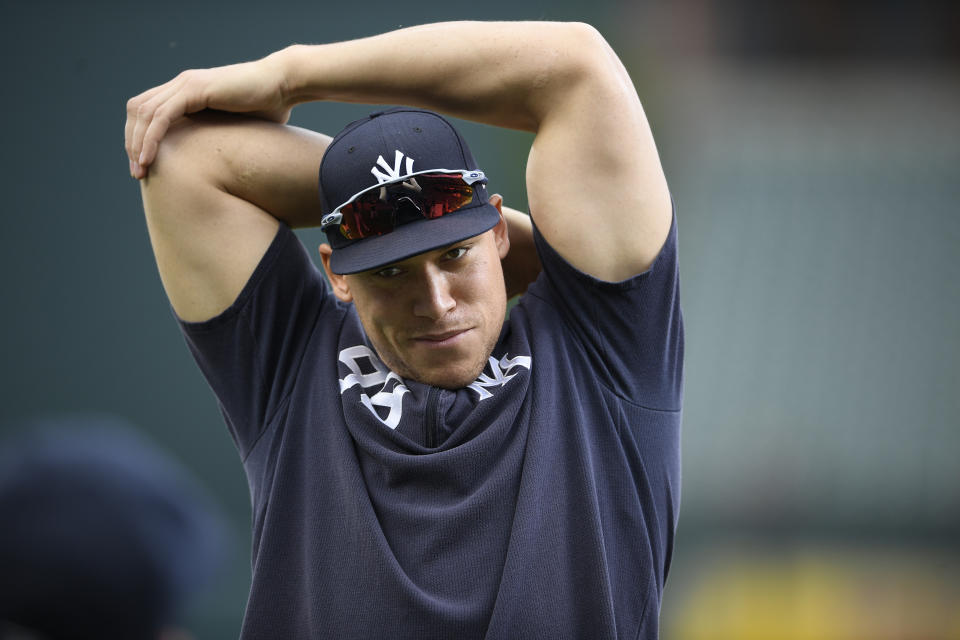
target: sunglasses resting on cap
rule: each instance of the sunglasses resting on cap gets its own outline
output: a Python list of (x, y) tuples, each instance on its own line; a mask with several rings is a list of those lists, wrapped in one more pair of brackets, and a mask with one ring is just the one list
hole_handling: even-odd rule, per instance
[(376, 186), (357, 193), (321, 219), (321, 228), (327, 232), (337, 226), (341, 235), (348, 240), (356, 240), (388, 234), (397, 227), (410, 219), (435, 219), (458, 210), (472, 203), (475, 195), (474, 184), (486, 184), (486, 175), (480, 170), (457, 170), (435, 169), (406, 176), (403, 180)]

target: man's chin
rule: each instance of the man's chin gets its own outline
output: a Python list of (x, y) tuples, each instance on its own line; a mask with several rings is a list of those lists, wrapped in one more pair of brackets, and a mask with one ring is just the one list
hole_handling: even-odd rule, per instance
[(421, 383), (446, 389), (455, 390), (466, 387), (475, 381), (483, 371), (485, 361), (472, 366), (454, 366), (424, 367), (412, 372), (407, 377)]

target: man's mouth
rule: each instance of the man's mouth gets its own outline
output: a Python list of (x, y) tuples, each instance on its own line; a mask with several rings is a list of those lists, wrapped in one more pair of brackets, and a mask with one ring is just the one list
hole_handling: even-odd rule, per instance
[(425, 334), (421, 334), (414, 337), (414, 341), (429, 346), (450, 346), (457, 342), (471, 330), (470, 328), (459, 328), (440, 332), (433, 332)]

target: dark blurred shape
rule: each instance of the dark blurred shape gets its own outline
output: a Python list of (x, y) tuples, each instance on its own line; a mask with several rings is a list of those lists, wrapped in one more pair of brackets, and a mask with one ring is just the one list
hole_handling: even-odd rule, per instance
[(618, 3), (617, 8), (622, 38), (661, 54), (668, 51), (673, 56), (696, 56), (732, 62), (763, 63), (813, 62), (818, 63), (942, 64), (960, 61), (960, 4), (954, 0), (781, 0), (674, 0), (670, 2)]
[(20, 637), (20, 629), (32, 631), (42, 638), (59, 639), (107, 638), (121, 640), (155, 639), (175, 622), (181, 605), (214, 575), (224, 557), (226, 529), (220, 516), (186, 472), (142, 438), (130, 426), (113, 417), (73, 416), (35, 421), (22, 425), (26, 432), (0, 447), (0, 638)]
[(785, 59), (817, 58), (822, 59), (960, 59), (960, 4), (952, 0), (849, 0), (842, 2), (830, 0), (793, 0), (781, 2), (758, 0), (728, 0), (714, 5), (711, 13), (715, 17), (720, 35), (720, 49), (751, 58), (761, 56)]

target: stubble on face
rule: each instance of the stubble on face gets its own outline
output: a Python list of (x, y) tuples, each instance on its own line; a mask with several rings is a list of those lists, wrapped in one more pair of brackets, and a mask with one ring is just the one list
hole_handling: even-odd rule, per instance
[[(482, 372), (499, 338), (505, 316), (506, 294), (498, 249), (490, 233), (400, 264), (405, 273), (392, 284), (384, 285), (375, 273), (363, 276), (354, 282), (354, 303), (368, 337), (384, 364), (401, 377), (442, 388), (457, 389), (465, 387), (477, 379)], [(444, 313), (423, 314), (415, 311), (424, 301), (418, 297), (425, 286), (426, 272), (442, 274), (442, 287), (452, 304)], [(468, 249), (466, 255), (456, 260), (449, 259), (450, 252), (458, 252), (465, 245)]]
[[(368, 333), (370, 340), (381, 359), (388, 368), (402, 377), (433, 386), (449, 389), (459, 389), (467, 386), (478, 378), (487, 364), (499, 337), (500, 326), (495, 331), (491, 328), (485, 331), (485, 335), (479, 335), (480, 341), (462, 357), (454, 354), (427, 359), (404, 358), (398, 350), (392, 348), (390, 344)], [(481, 327), (470, 330), (481, 332)]]

